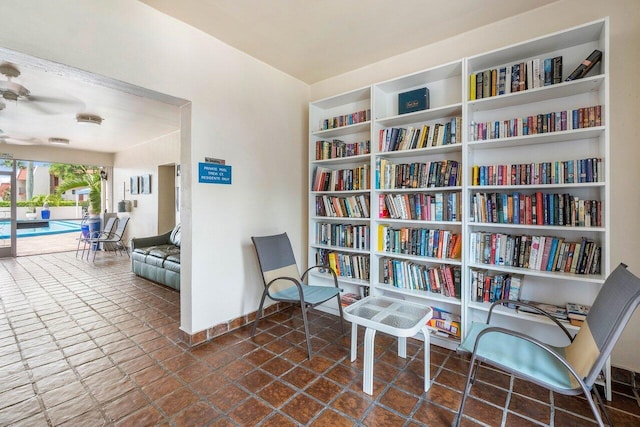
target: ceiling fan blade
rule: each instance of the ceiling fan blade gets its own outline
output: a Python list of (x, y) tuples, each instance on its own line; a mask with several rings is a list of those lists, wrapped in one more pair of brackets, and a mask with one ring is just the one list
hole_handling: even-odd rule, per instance
[(4, 137), (0, 138), (4, 143), (16, 145), (34, 145), (43, 144), (43, 141), (39, 139), (34, 137), (30, 138), (13, 138), (9, 136), (2, 136)]
[(51, 115), (62, 114), (67, 111), (56, 111), (45, 106), (37, 102), (19, 102), (18, 106), (20, 107), (29, 108), (42, 114)]
[(56, 97), (46, 96), (33, 95), (29, 95), (25, 98), (32, 102), (49, 103), (63, 105), (71, 105), (80, 107), (84, 107), (84, 103), (76, 99), (68, 99)]

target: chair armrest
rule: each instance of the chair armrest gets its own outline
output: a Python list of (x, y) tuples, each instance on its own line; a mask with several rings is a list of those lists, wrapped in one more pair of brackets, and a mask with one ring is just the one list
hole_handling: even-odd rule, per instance
[(519, 306), (525, 306), (532, 309), (540, 314), (545, 316), (549, 319), (562, 330), (571, 343), (573, 341), (573, 337), (562, 323), (556, 318), (547, 312), (534, 305), (528, 303), (517, 301), (505, 299), (501, 299), (494, 302), (490, 307), (489, 312), (486, 323), (489, 325), (493, 310), (496, 306), (505, 304), (506, 303), (512, 304), (516, 306), (516, 308)]
[(310, 267), (302, 274), (301, 279), (304, 281), (307, 274), (310, 270), (315, 269), (325, 269), (329, 270), (333, 278), (334, 284), (336, 288), (339, 288), (338, 283), (337, 276), (334, 270), (328, 265), (315, 265)]
[(170, 239), (171, 231), (160, 235), (148, 237), (138, 238), (131, 238), (131, 249), (134, 250), (137, 248), (155, 246), (166, 244), (170, 244)]

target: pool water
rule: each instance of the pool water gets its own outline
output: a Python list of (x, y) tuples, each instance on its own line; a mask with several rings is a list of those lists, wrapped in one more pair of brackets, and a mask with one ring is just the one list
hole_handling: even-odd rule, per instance
[[(26, 228), (17, 230), (17, 238), (59, 234), (77, 232), (78, 234), (81, 230), (81, 220), (49, 220), (49, 227)], [(10, 236), (10, 222), (5, 220), (6, 221), (0, 221), (0, 239), (8, 239)]]

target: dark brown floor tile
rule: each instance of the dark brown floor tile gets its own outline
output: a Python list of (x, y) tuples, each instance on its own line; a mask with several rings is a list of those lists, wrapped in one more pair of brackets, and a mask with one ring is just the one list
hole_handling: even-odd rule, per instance
[(503, 411), (495, 407), (471, 397), (467, 398), (463, 412), (464, 415), (475, 419), (481, 422), (493, 426), (501, 425)]
[(120, 368), (127, 374), (132, 374), (140, 371), (156, 363), (152, 358), (145, 354), (143, 354), (140, 356), (123, 363), (119, 363)]
[(217, 369), (228, 365), (237, 359), (236, 357), (225, 351), (220, 351), (213, 353), (200, 357), (214, 369)]
[(405, 420), (401, 417), (393, 413), (386, 409), (379, 406), (375, 406), (369, 413), (364, 420), (364, 424), (368, 426), (372, 427), (381, 426), (379, 427), (394, 426), (403, 425)]
[(587, 399), (581, 396), (570, 396), (562, 395), (557, 393), (553, 393), (554, 402), (554, 406), (556, 407), (591, 419), (593, 417), (592, 412), (588, 403)]
[(257, 369), (238, 379), (235, 383), (247, 389), (252, 393), (256, 393), (256, 392), (264, 387), (268, 384), (273, 381), (273, 378), (264, 371)]
[(344, 385), (347, 385), (356, 378), (361, 375), (360, 372), (355, 369), (350, 368), (340, 364), (332, 368), (324, 374), (326, 377)]
[(220, 414), (208, 404), (202, 401), (198, 401), (173, 417), (173, 422), (176, 427), (195, 427), (207, 425)]
[(291, 401), (282, 407), (282, 411), (302, 424), (306, 424), (322, 410), (323, 406), (312, 399), (302, 394), (298, 394), (291, 399)]
[(550, 423), (551, 410), (550, 406), (538, 402), (516, 394), (512, 394), (509, 406), (509, 410), (522, 415), (526, 417), (540, 422), (546, 424)]
[(466, 376), (449, 370), (443, 370), (433, 379), (438, 383), (462, 392), (464, 389), (466, 381)]
[(350, 427), (354, 425), (353, 421), (338, 413), (330, 409), (325, 409), (310, 425), (313, 427)]
[(216, 392), (228, 384), (229, 384), (229, 380), (218, 372), (206, 375), (205, 377), (191, 383), (190, 385), (193, 390), (203, 396), (207, 396)]
[(466, 376), (468, 373), (469, 365), (469, 361), (465, 359), (453, 357), (448, 358), (444, 364), (445, 368)]
[[(612, 397), (612, 401), (604, 403), (609, 407), (624, 411), (634, 415), (640, 417), (640, 405), (633, 394), (625, 395), (614, 393)], [(602, 397), (603, 401), (606, 398)]]
[(240, 357), (242, 357), (253, 351), (257, 349), (257, 345), (250, 341), (242, 341), (226, 348), (226, 350), (233, 355)]
[(358, 393), (351, 391), (346, 391), (336, 398), (336, 399), (331, 405), (332, 407), (349, 416), (359, 420), (372, 403), (372, 401), (369, 397), (362, 393)]
[(335, 362), (322, 356), (316, 353), (309, 361), (308, 359), (302, 363), (302, 365), (318, 374), (322, 374), (323, 373), (333, 366)]
[(585, 418), (572, 413), (561, 410), (556, 409), (554, 413), (554, 425), (558, 426), (567, 427), (580, 427), (593, 426), (597, 425), (593, 417)]
[(230, 384), (212, 395), (207, 399), (223, 412), (227, 412), (240, 403), (250, 395), (233, 384)]
[(138, 386), (143, 387), (163, 377), (168, 375), (168, 372), (159, 365), (153, 365), (133, 374), (131, 376), (134, 381)]
[(343, 389), (342, 387), (331, 381), (321, 377), (306, 388), (305, 391), (308, 394), (325, 403), (327, 403), (334, 399)]
[(414, 395), (410, 394), (395, 388), (391, 387), (380, 398), (380, 403), (406, 416), (410, 415), (419, 399)]
[(193, 355), (189, 353), (183, 353), (177, 356), (167, 359), (162, 362), (163, 366), (170, 371), (176, 372), (189, 366), (196, 363), (197, 359)]
[(413, 418), (423, 424), (420, 425), (437, 426), (451, 426), (456, 416), (457, 407), (455, 411), (450, 411), (434, 404), (426, 401), (421, 403), (414, 415)]
[(237, 359), (224, 367), (221, 371), (225, 375), (232, 380), (237, 380), (255, 368), (250, 364), (241, 359)]
[(166, 414), (171, 417), (192, 404), (198, 401), (198, 396), (188, 389), (186, 388), (181, 388), (156, 401), (156, 403), (161, 410)]
[[(376, 362), (374, 365), (373, 375), (377, 378), (384, 382), (388, 383), (393, 381), (393, 380), (399, 372), (399, 369), (395, 367), (384, 362)], [(423, 371), (420, 371), (421, 376)]]
[(177, 376), (181, 379), (186, 383), (191, 383), (200, 379), (212, 372), (213, 372), (213, 369), (203, 362), (198, 362), (176, 372)]
[(241, 425), (254, 425), (268, 416), (271, 412), (270, 408), (255, 398), (249, 398), (248, 400), (241, 404), (235, 409), (229, 413), (229, 416)]
[[(541, 425), (532, 421), (521, 417), (517, 414), (508, 411), (505, 424), (507, 426), (530, 427), (538, 427)], [(555, 424), (560, 426), (564, 426), (564, 424)]]
[(280, 381), (276, 380), (261, 390), (257, 393), (260, 397), (272, 405), (277, 408), (279, 407), (297, 392), (292, 388)]
[(493, 368), (482, 365), (478, 373), (477, 378), (482, 381), (492, 384), (495, 386), (505, 389), (509, 389), (511, 380), (511, 377)]
[(275, 355), (269, 351), (259, 348), (254, 351), (244, 356), (244, 360), (249, 362), (256, 366), (260, 366), (266, 362), (272, 359)]
[(266, 362), (260, 368), (276, 376), (280, 376), (294, 367), (292, 363), (280, 357), (275, 357)]
[(470, 394), (478, 399), (486, 401), (499, 406), (505, 406), (508, 393), (507, 391), (490, 385), (484, 382), (476, 381), (471, 387)]
[(182, 383), (173, 376), (165, 376), (158, 380), (143, 387), (143, 390), (151, 400), (157, 400), (173, 392), (182, 387)]
[(279, 413), (274, 413), (261, 424), (262, 427), (296, 427), (300, 425), (289, 418)]
[(293, 385), (301, 389), (305, 388), (307, 385), (317, 378), (316, 374), (302, 367), (297, 367), (285, 374), (282, 378), (283, 379)]
[[(424, 374), (418, 375), (410, 371), (406, 370), (397, 375), (396, 379), (395, 384), (405, 390), (416, 395), (422, 395), (424, 392), (425, 384)], [(374, 365), (374, 373), (376, 367)]]
[(550, 403), (550, 398), (551, 392), (547, 389), (531, 382), (517, 378), (514, 378), (513, 389), (514, 392), (539, 401), (546, 403)]
[[(308, 352), (306, 348), (298, 347), (292, 347), (288, 344), (287, 349), (283, 354), (283, 358), (284, 357), (294, 363), (301, 363), (309, 358)], [(313, 352), (313, 346), (312, 349)]]

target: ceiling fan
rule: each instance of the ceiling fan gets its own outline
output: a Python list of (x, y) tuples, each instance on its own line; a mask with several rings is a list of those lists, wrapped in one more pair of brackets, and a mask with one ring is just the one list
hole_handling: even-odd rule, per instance
[(32, 137), (25, 137), (11, 136), (4, 134), (0, 129), (0, 144), (26, 145), (36, 145), (43, 144), (43, 141), (38, 138)]
[[(45, 103), (63, 105), (75, 108), (83, 104), (76, 99), (66, 99), (34, 95), (23, 85), (12, 80), (21, 75), (20, 71), (14, 64), (7, 62), (0, 63), (0, 64), (0, 73), (6, 77), (6, 80), (0, 80), (0, 94), (4, 100), (23, 103), (40, 112), (46, 114), (59, 114), (67, 111), (58, 111), (54, 109), (47, 108), (41, 105)], [(0, 100), (0, 111), (7, 105)]]

